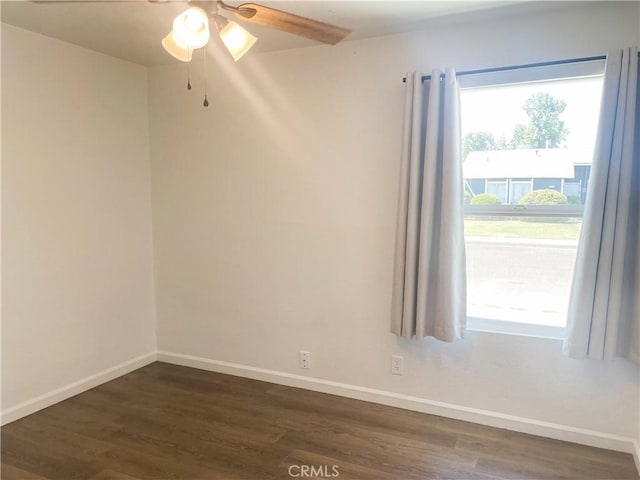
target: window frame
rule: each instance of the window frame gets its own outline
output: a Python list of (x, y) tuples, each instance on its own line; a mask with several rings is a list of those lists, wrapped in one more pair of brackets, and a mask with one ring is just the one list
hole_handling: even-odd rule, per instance
[(464, 216), (489, 216), (494, 217), (499, 216), (511, 217), (515, 216), (522, 217), (558, 217), (579, 218), (583, 217), (584, 205), (575, 204), (546, 206), (547, 205), (519, 205), (521, 204), (511, 205), (506, 204), (502, 205), (465, 205), (463, 210)]
[[(471, 75), (459, 78), (460, 90), (523, 84), (594, 77), (600, 77), (604, 75), (605, 60), (594, 60), (589, 62), (538, 67), (499, 72), (490, 72), (486, 74)], [(582, 218), (584, 213), (584, 205), (576, 204), (548, 206), (534, 205), (515, 205), (507, 203), (499, 205), (464, 205), (463, 213), (465, 217), (541, 217), (564, 218)], [(472, 331), (553, 339), (565, 339), (567, 327), (521, 322), (515, 322), (496, 319), (467, 316), (467, 328)], [(507, 201), (510, 202), (510, 179), (506, 179), (507, 189)], [(531, 184), (533, 190), (533, 178)]]
[(562, 339), (566, 338), (567, 326), (563, 327), (550, 325), (508, 321), (471, 316), (467, 316), (467, 329), (471, 331), (476, 331), (480, 332), (533, 337), (551, 339)]

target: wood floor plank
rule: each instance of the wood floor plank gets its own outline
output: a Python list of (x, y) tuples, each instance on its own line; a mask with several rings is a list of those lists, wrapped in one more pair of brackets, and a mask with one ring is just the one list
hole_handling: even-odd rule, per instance
[(19, 468), (9, 464), (3, 463), (0, 468), (0, 478), (3, 480), (48, 480), (47, 478), (25, 470)]
[(450, 433), (440, 428), (443, 418), (376, 404), (369, 403), (337, 396), (296, 389), (291, 387), (276, 386), (267, 392), (270, 399), (274, 399), (274, 403), (280, 407), (285, 407), (289, 413), (298, 412), (305, 414), (316, 414), (321, 420), (328, 415), (332, 422), (340, 420), (350, 424), (356, 424), (369, 428), (375, 428), (385, 432), (422, 441), (428, 436), (430, 442), (451, 446), (455, 444), (457, 437), (455, 433)]
[(197, 433), (176, 429), (172, 429), (160, 423), (143, 420), (129, 423), (111, 440), (121, 448), (172, 458), (178, 462), (196, 467), (201, 470), (217, 467), (218, 473), (232, 474), (243, 470), (255, 472), (256, 477), (267, 477), (273, 470), (272, 466), (277, 465), (285, 458), (288, 452), (273, 443), (267, 442), (248, 436), (243, 439), (236, 437), (228, 437), (221, 433), (210, 430), (203, 433)]
[[(635, 475), (635, 466), (630, 463), (626, 454), (589, 447), (569, 444), (560, 441), (506, 431), (498, 431), (490, 435), (479, 437), (460, 435), (456, 446), (457, 450), (476, 453), (479, 457), (479, 471), (484, 470), (489, 465), (487, 471), (496, 470), (498, 463), (504, 470), (510, 465), (517, 466), (516, 471), (523, 468), (522, 465), (537, 465), (536, 470), (540, 476), (548, 475), (552, 478), (582, 478), (586, 479), (631, 478)], [(529, 472), (525, 469), (525, 475)]]
[(141, 480), (141, 479), (112, 470), (106, 469), (99, 472), (87, 480)]
[(391, 435), (385, 435), (362, 427), (342, 425), (334, 428), (320, 430), (289, 433), (278, 442), (282, 445), (286, 445), (292, 448), (299, 448), (334, 458), (340, 462), (346, 462), (363, 467), (374, 465), (381, 471), (407, 479), (433, 478), (435, 475), (457, 470), (471, 471), (475, 469), (475, 458), (470, 455), (458, 455), (450, 448), (430, 444), (427, 440), (417, 441)]
[(292, 477), (303, 474), (302, 468), (307, 467), (308, 472), (311, 466), (327, 477), (337, 474), (339, 478), (344, 479), (381, 480), (397, 480), (394, 475), (366, 466), (359, 465), (310, 452), (303, 450), (293, 450), (281, 464), (285, 478), (287, 476)]
[(8, 464), (31, 473), (47, 478), (54, 479), (83, 480), (95, 474), (101, 469), (95, 463), (77, 458), (73, 452), (63, 453), (59, 451), (54, 451), (41, 447), (37, 439), (28, 440), (16, 436), (9, 432), (2, 431), (2, 464)]
[(205, 480), (292, 480), (289, 468), (329, 467), (323, 472), (331, 475), (334, 464), (340, 473), (337, 480), (537, 480), (550, 479), (583, 480), (639, 480), (631, 455), (532, 436), (420, 413), (258, 381), (157, 362), (3, 427), (0, 431), (2, 446), (1, 468), (3, 480), (168, 480), (172, 479)]
[(83, 461), (92, 462), (102, 453), (112, 448), (112, 445), (102, 439), (80, 434), (69, 430), (57, 428), (54, 430), (47, 428), (45, 423), (39, 424), (38, 419), (34, 418), (17, 424), (11, 429), (11, 434), (14, 438), (14, 441), (18, 440), (28, 442), (37, 443), (37, 447), (53, 453), (59, 453), (63, 455), (73, 452), (73, 457)]

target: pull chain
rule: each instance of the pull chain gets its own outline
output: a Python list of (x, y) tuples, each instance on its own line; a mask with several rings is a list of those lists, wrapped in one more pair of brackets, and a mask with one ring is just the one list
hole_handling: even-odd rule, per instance
[[(187, 61), (187, 74), (188, 78), (187, 85), (187, 90), (191, 90), (192, 88), (192, 86), (190, 80), (190, 69), (191, 61), (190, 59), (188, 63)], [(191, 50), (190, 48), (190, 52), (191, 54)]]
[(203, 63), (204, 73), (204, 99), (203, 104), (204, 108), (209, 106), (209, 102), (207, 98), (207, 91), (206, 70), (206, 57), (207, 59), (206, 49), (203, 49), (204, 59)]

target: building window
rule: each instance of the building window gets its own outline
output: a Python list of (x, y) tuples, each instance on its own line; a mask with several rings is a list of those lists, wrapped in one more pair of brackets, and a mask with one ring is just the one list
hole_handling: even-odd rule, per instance
[(507, 180), (488, 180), (487, 178), (485, 192), (497, 196), (501, 203), (507, 203)]
[(514, 205), (519, 204), (520, 200), (527, 194), (533, 190), (533, 179), (524, 181), (511, 179), (510, 185), (509, 204)]
[(582, 190), (582, 184), (581, 180), (576, 181), (572, 178), (571, 180), (563, 182), (562, 188), (562, 192), (567, 198), (570, 203), (583, 203), (584, 201), (581, 196)]
[(472, 80), (466, 85), (461, 81), (461, 99), (465, 192), (465, 229), (467, 256), (469, 326), (516, 333), (559, 332), (566, 327), (567, 310), (578, 240), (582, 223), (582, 211), (587, 189), (599, 113), (604, 62), (594, 62), (588, 66), (564, 65), (560, 67), (518, 71), (515, 79), (502, 72), (499, 77)]

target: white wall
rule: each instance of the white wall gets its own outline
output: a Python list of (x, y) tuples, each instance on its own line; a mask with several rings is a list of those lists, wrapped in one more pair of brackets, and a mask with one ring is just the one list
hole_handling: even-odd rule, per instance
[[(604, 54), (609, 47), (634, 45), (638, 40), (638, 3), (581, 4), (573, 8), (491, 21), (435, 26), (417, 33), (249, 56), (234, 66), (212, 46), (208, 78), (210, 108), (201, 107), (201, 74), (192, 67), (194, 91), (185, 91), (186, 69), (181, 65), (150, 68), (150, 122), (159, 350), (313, 377), (638, 439), (638, 368), (626, 361), (603, 363), (572, 360), (561, 356), (561, 341), (475, 332), (458, 345), (401, 341), (388, 332), (402, 109), (404, 89), (401, 79), (406, 71), (454, 66), (461, 70)], [(391, 353), (405, 356), (405, 376), (388, 374)], [(314, 366), (309, 372), (297, 368), (297, 351), (311, 350)]]
[(23, 404), (155, 350), (155, 317), (150, 199), (147, 105), (147, 73), (145, 68), (6, 25), (2, 27), (2, 416)]

